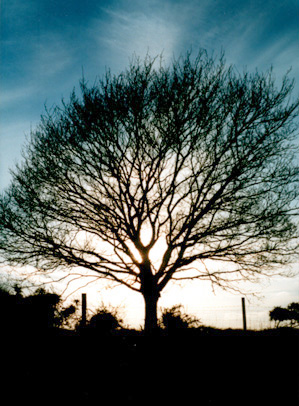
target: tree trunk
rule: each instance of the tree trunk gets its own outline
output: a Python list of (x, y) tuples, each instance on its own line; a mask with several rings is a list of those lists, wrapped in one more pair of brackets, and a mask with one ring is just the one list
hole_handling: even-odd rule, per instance
[(150, 260), (148, 259), (147, 254), (144, 254), (144, 261), (140, 266), (141, 292), (143, 296), (145, 304), (145, 321), (144, 330), (147, 335), (154, 333), (157, 329), (157, 303), (160, 295), (158, 289), (156, 281), (152, 273)]
[(144, 329), (145, 333), (150, 335), (156, 331), (158, 326), (157, 309), (157, 305), (159, 297), (159, 295), (155, 294), (147, 294), (143, 295), (145, 303), (145, 322)]

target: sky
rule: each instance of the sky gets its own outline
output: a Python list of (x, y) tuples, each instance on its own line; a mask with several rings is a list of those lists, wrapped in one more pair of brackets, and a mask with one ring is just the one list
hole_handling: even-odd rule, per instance
[[(191, 49), (196, 53), (198, 49), (204, 48), (210, 53), (219, 54), (223, 49), (228, 64), (234, 64), (239, 71), (268, 70), (272, 65), (278, 82), (291, 67), (290, 76), (297, 80), (293, 94), (299, 96), (299, 2), (295, 0), (184, 0), (114, 0), (110, 1), (92, 0), (1, 0), (0, 14), (0, 193), (8, 186), (11, 178), (9, 171), (21, 158), (21, 150), (26, 138), (38, 123), (45, 109), (61, 103), (62, 98), (67, 99), (74, 88), (78, 89), (78, 85), (82, 75), (91, 84), (104, 74), (106, 68), (117, 74), (126, 68), (133, 54), (144, 57), (147, 52), (153, 57), (163, 53), (165, 62)], [(209, 285), (196, 283), (191, 286), (171, 287), (163, 300), (165, 305), (182, 302), (188, 311), (202, 315), (206, 314), (215, 325), (241, 326), (241, 297), (217, 291), (214, 295)], [(270, 282), (265, 281), (255, 289), (260, 290), (265, 297), (248, 305), (248, 312), (257, 323), (266, 323), (268, 311), (275, 306), (285, 306), (292, 301), (299, 301), (299, 277), (291, 279), (280, 278)], [(140, 298), (129, 299), (128, 292), (115, 289), (113, 295), (109, 290), (95, 296), (104, 298), (131, 308), (130, 322), (138, 324), (143, 312), (143, 304)], [(299, 268), (295, 263), (294, 270)]]

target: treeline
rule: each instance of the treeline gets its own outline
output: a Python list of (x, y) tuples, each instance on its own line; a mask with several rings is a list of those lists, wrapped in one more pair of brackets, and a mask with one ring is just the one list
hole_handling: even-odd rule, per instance
[[(83, 326), (81, 318), (80, 304), (77, 299), (66, 307), (59, 293), (46, 291), (43, 287), (35, 289), (25, 296), (23, 289), (16, 285), (12, 287), (0, 286), (0, 325), (2, 332), (11, 333), (22, 332), (29, 333), (43, 332), (51, 330), (69, 331), (75, 333), (94, 334), (106, 336), (113, 335), (138, 333), (143, 332), (130, 329), (124, 322), (118, 309), (102, 303), (86, 321)], [(222, 330), (210, 327), (204, 326), (198, 318), (186, 313), (182, 305), (176, 305), (169, 308), (163, 309), (158, 324), (160, 333), (175, 334), (185, 332), (207, 335), (232, 334), (237, 334), (242, 330), (230, 329)], [(286, 327), (294, 329), (299, 327), (299, 303), (292, 303), (286, 308), (276, 307), (269, 312), (269, 319), (274, 322), (275, 328)]]
[(76, 312), (76, 303), (70, 305), (66, 307), (63, 303), (59, 294), (47, 291), (42, 288), (36, 288), (31, 294), (24, 294), (24, 290), (20, 286), (16, 285), (11, 287), (0, 286), (0, 327), (3, 332), (14, 332), (18, 331), (27, 332), (44, 331), (50, 329), (68, 327)]

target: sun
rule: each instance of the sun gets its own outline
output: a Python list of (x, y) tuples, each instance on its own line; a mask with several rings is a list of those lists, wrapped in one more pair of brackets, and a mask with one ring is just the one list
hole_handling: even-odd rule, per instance
[[(157, 240), (155, 244), (151, 249), (149, 253), (149, 258), (153, 266), (156, 270), (160, 267), (162, 260), (164, 254), (167, 248), (167, 244), (165, 235), (161, 235)], [(149, 227), (144, 227), (141, 231), (141, 235), (140, 237), (142, 244), (147, 245), (150, 241), (152, 237), (152, 229)]]

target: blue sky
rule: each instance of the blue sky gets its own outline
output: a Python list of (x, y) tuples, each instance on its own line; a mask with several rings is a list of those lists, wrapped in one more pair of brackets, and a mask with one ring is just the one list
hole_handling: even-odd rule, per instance
[(45, 103), (49, 107), (60, 102), (62, 97), (67, 98), (82, 76), (82, 72), (91, 83), (109, 67), (116, 73), (124, 69), (133, 53), (142, 56), (148, 51), (153, 56), (163, 52), (165, 61), (191, 48), (195, 51), (201, 47), (214, 52), (225, 51), (228, 63), (233, 63), (241, 70), (245, 65), (248, 70), (266, 70), (272, 63), (278, 78), (292, 66), (292, 76), (299, 78), (299, 4), (297, 0), (276, 1), (272, 0), (201, 0), (148, 0), (105, 1), (87, 0), (2, 0), (1, 5), (0, 89), (1, 93), (0, 118), (0, 191), (9, 183), (8, 168), (19, 159), (21, 147), (27, 134), (38, 122)]
[[(196, 52), (200, 48), (205, 48), (210, 52), (219, 53), (223, 48), (228, 63), (234, 63), (239, 70), (267, 70), (272, 64), (278, 81), (286, 71), (292, 66), (291, 76), (298, 78), (294, 94), (299, 95), (299, 2), (295, 0), (153, 0), (119, 0), (105, 1), (97, 0), (1, 0), (0, 57), (0, 192), (8, 185), (10, 180), (9, 170), (20, 158), (21, 149), (26, 137), (39, 121), (45, 104), (49, 107), (60, 103), (62, 97), (68, 98), (73, 88), (77, 87), (83, 71), (86, 79), (91, 83), (104, 72), (107, 66), (116, 74), (125, 68), (134, 52), (142, 57), (148, 52), (153, 56), (163, 52), (165, 62), (191, 48)], [(298, 293), (298, 279), (288, 285), (285, 301)]]

